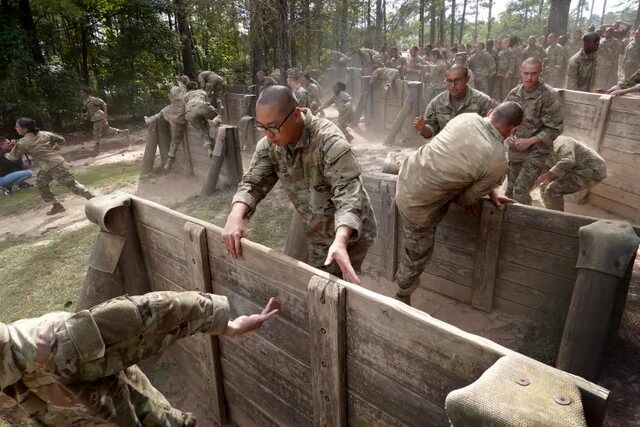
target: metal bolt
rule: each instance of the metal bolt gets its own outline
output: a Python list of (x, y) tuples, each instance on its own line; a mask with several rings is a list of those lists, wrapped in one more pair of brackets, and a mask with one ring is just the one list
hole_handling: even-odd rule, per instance
[(327, 367), (327, 363), (323, 361), (321, 362), (321, 366), (326, 368)]
[(530, 385), (530, 381), (529, 379), (525, 377), (522, 377), (518, 379), (517, 378), (516, 383), (522, 386), (526, 386)]
[(322, 334), (326, 334), (326, 329), (325, 328), (321, 328), (321, 332)]
[(325, 304), (325, 299), (323, 296), (320, 300), (321, 305), (322, 304)]
[(572, 401), (570, 397), (562, 395), (554, 395), (553, 398), (555, 402), (561, 405), (569, 405)]
[(324, 401), (329, 401), (329, 399), (328, 395), (325, 395), (324, 399), (326, 400)]

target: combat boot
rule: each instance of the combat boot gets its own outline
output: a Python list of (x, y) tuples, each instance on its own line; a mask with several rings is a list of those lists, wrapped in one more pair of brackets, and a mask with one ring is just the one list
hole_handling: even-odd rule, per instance
[(174, 159), (173, 157), (169, 157), (164, 167), (164, 174), (168, 174), (171, 171), (173, 163), (174, 163)]
[(53, 215), (66, 211), (66, 209), (59, 203), (54, 203), (51, 209), (45, 214), (50, 216)]

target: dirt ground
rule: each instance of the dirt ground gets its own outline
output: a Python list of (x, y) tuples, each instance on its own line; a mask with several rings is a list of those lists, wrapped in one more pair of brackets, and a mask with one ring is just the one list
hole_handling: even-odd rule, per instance
[[(603, 368), (598, 383), (612, 390), (610, 400), (606, 425), (613, 426), (640, 425), (640, 258), (635, 265), (625, 313), (619, 335), (608, 343), (603, 360)], [(522, 319), (497, 312), (486, 314), (438, 294), (420, 290), (415, 295), (416, 307), (431, 315), (468, 331), (491, 339), (501, 344), (541, 359), (547, 359), (548, 355), (537, 353), (536, 341), (530, 342), (533, 325)], [(119, 190), (139, 195), (223, 226), (228, 206), (216, 206), (221, 202), (228, 203), (233, 191), (228, 191), (219, 198), (207, 200), (193, 196), (200, 191), (201, 183), (198, 179), (173, 175), (159, 176), (124, 187)], [(48, 217), (44, 214), (48, 207), (26, 211), (18, 215), (4, 216), (0, 222), (0, 240), (26, 239), (79, 228), (89, 224), (84, 215), (85, 200), (68, 194), (61, 200), (68, 211), (63, 215)], [(137, 126), (132, 132), (129, 141), (116, 137), (106, 140), (102, 154), (94, 157), (89, 143), (81, 144), (89, 138), (84, 132), (68, 136), (69, 143), (62, 149), (62, 155), (75, 167), (132, 161), (139, 161), (143, 153), (147, 129)], [(148, 361), (144, 364), (156, 384), (177, 407), (189, 409), (196, 397), (190, 395), (188, 386), (169, 374), (174, 363), (169, 355)], [(368, 172), (379, 171), (387, 153), (411, 153), (420, 142), (416, 137), (413, 146), (398, 148), (385, 146), (377, 135), (367, 134), (362, 128), (354, 129), (355, 138), (352, 144), (364, 170)], [(254, 240), (266, 243), (282, 251), (288, 224), (266, 222), (268, 226)], [(277, 187), (263, 204), (269, 209), (284, 205), (289, 209), (279, 215), (289, 215), (290, 211), (284, 192)], [(609, 214), (589, 206), (567, 203), (567, 211), (596, 217), (615, 218)], [(388, 294), (393, 285), (373, 275), (364, 275), (364, 283), (366, 287)], [(243, 161), (247, 166), (252, 153), (243, 152)], [(534, 203), (541, 206), (539, 192), (534, 192)], [(335, 117), (335, 110), (327, 109), (329, 117)], [(268, 240), (267, 234), (276, 234), (276, 240)]]

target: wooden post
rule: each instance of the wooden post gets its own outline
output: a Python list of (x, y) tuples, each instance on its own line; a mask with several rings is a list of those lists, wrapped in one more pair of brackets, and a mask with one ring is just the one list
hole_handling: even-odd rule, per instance
[(158, 146), (158, 127), (156, 122), (152, 122), (148, 127), (148, 133), (147, 142), (145, 146), (145, 150), (143, 156), (140, 169), (140, 173), (141, 177), (148, 175), (153, 171), (153, 167)]
[(158, 131), (158, 145), (161, 158), (161, 165), (164, 166), (168, 159), (168, 155), (170, 147), (171, 139), (171, 131), (169, 122), (163, 118), (159, 118), (156, 122), (156, 126)]
[(303, 227), (302, 218), (298, 212), (294, 210), (292, 217), (288, 236), (284, 251), (284, 254), (299, 261), (307, 263), (308, 261), (308, 249), (305, 232)]
[(231, 185), (236, 186), (241, 181), (243, 172), (240, 142), (238, 132), (238, 128), (235, 126), (224, 126), (226, 144), (225, 145), (226, 150), (225, 155), (225, 171)]
[(628, 223), (608, 220), (600, 220), (579, 229), (580, 250), (576, 266), (578, 271), (575, 285), (556, 362), (558, 368), (591, 380), (597, 375), (606, 338), (610, 330), (610, 324), (622, 280), (627, 273), (629, 264), (634, 258), (640, 239)]
[(347, 425), (346, 379), (346, 353), (345, 344), (346, 322), (346, 293), (344, 288), (333, 281), (313, 275), (308, 286), (309, 326), (311, 345), (312, 394), (314, 425), (318, 427), (339, 427)]
[[(184, 243), (190, 281), (193, 290), (212, 294), (212, 281), (208, 258), (208, 249), (205, 227), (187, 221), (183, 228)], [(206, 349), (208, 361), (204, 366), (205, 370), (211, 368), (212, 372), (212, 378), (207, 380), (210, 391), (207, 395), (212, 398), (211, 407), (215, 416), (216, 424), (222, 426), (227, 422), (227, 417), (224, 396), (224, 389), (218, 337), (213, 334), (205, 338), (208, 344)]]
[(396, 137), (401, 134), (404, 125), (409, 121), (409, 128), (411, 129), (410, 123), (417, 114), (418, 108), (420, 102), (422, 82), (404, 81), (403, 84), (407, 94), (402, 107), (398, 113), (390, 130), (384, 142), (385, 145), (392, 145)]
[(182, 146), (183, 146), (187, 169), (187, 173), (191, 176), (194, 172), (193, 163), (191, 154), (190, 139), (188, 136), (189, 133), (188, 128), (188, 123), (185, 127), (185, 131), (184, 133)]
[(398, 214), (395, 202), (396, 182), (381, 181), (380, 185), (381, 207), (381, 216), (380, 220), (382, 232), (380, 238), (384, 244), (382, 250), (382, 263), (383, 265), (382, 276), (388, 280), (393, 281), (395, 276), (397, 257), (397, 220)]
[(364, 112), (365, 118), (365, 122), (370, 121), (370, 108), (366, 108), (372, 103), (370, 102), (371, 96), (371, 83), (370, 85), (371, 76), (362, 76), (362, 88), (361, 93), (358, 104), (355, 111), (353, 122), (354, 126), (358, 124)]
[(472, 306), (486, 312), (490, 312), (492, 308), (497, 269), (497, 263), (500, 246), (501, 230), (502, 219), (504, 210), (498, 210), (491, 202), (484, 200), (482, 208), (482, 212), (478, 239), (474, 262), (473, 279), (473, 287)]
[(102, 231), (99, 240), (103, 245), (95, 245), (90, 261), (88, 270), (82, 290), (76, 305), (78, 311), (90, 308), (106, 300), (123, 294), (140, 295), (150, 291), (150, 286), (147, 273), (142, 254), (135, 224), (130, 208), (131, 204), (129, 196), (124, 193), (97, 197), (88, 202), (85, 210), (88, 218), (101, 226)]
[(612, 95), (602, 94), (595, 105), (594, 123), (591, 128), (590, 138), (591, 140), (591, 147), (598, 152), (601, 152), (601, 147), (608, 119), (608, 115), (612, 97)]

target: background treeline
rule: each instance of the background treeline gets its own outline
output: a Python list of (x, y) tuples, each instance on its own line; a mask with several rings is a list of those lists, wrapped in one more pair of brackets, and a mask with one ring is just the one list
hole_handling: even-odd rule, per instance
[(166, 103), (166, 94), (176, 74), (183, 73), (195, 77), (200, 70), (215, 70), (230, 82), (250, 83), (255, 70), (302, 66), (327, 67), (334, 49), (350, 54), (355, 46), (381, 47), (395, 45), (405, 49), (414, 44), (425, 45), (440, 40), (450, 43), (468, 43), (498, 36), (542, 34), (551, 30), (560, 32), (616, 20), (638, 21), (638, 0), (623, 0), (606, 9), (618, 11), (600, 16), (588, 0), (567, 0), (513, 0), (500, 16), (495, 16), (493, 0), (142, 0), (0, 0), (0, 129), (7, 134), (17, 117), (31, 116), (47, 127), (57, 129), (80, 126), (82, 118), (78, 89), (83, 86), (93, 87), (110, 104), (110, 115), (140, 116), (156, 111)]

